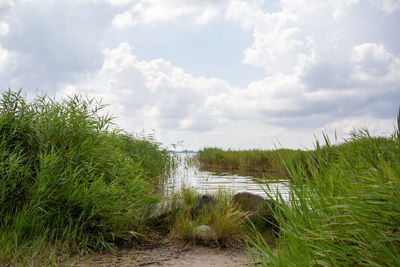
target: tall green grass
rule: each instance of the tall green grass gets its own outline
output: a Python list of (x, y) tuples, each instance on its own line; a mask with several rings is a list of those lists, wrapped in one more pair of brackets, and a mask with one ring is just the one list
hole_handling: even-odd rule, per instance
[(299, 165), (304, 164), (307, 154), (312, 153), (308, 151), (284, 149), (272, 150), (243, 150), (239, 151), (231, 150), (225, 150), (213, 147), (201, 149), (197, 154), (196, 157), (201, 169), (210, 170), (221, 170), (238, 172), (242, 173), (246, 173), (246, 172), (261, 176), (266, 173), (280, 178), (288, 176), (284, 163), (282, 160), (280, 155), (284, 153), (288, 158), (289, 156), (294, 164)]
[(256, 261), (260, 261), (265, 266), (399, 266), (400, 260), (400, 135), (398, 128), (394, 135), (389, 138), (371, 136), (366, 129), (353, 133), (351, 138), (341, 145), (332, 146), (326, 137), (326, 146), (322, 147), (317, 143), (315, 153), (307, 157), (307, 168), (300, 166), (295, 166), (289, 157), (287, 161), (287, 167), (293, 181), (291, 186), (290, 203), (284, 204), (277, 199), (275, 217), (279, 225), (280, 233), (278, 246), (275, 254), (261, 237), (254, 239), (252, 244), (257, 248), (253, 251)]
[(170, 155), (152, 139), (140, 138), (116, 130), (111, 117), (99, 115), (103, 106), (93, 101), (76, 96), (59, 101), (46, 97), (39, 97), (29, 102), (21, 91), (15, 92), (8, 90), (2, 94), (0, 101), (0, 265), (10, 263), (26, 265), (37, 265), (54, 263), (57, 254), (61, 251), (68, 253), (107, 249), (117, 246), (130, 244), (147, 232), (146, 219), (144, 211), (147, 205), (156, 201), (151, 185), (168, 173), (171, 167)]

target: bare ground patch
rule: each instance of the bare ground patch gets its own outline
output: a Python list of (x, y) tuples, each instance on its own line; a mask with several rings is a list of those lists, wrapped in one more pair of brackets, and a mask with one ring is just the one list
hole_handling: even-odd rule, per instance
[(90, 255), (76, 259), (72, 259), (65, 264), (67, 266), (85, 267), (92, 266), (100, 266), (104, 267), (115, 266), (177, 266), (190, 267), (227, 266), (248, 266), (251, 260), (250, 255), (246, 248), (235, 249), (231, 248), (230, 249), (214, 248), (197, 245), (187, 245), (183, 246), (165, 244), (151, 247), (127, 250), (120, 250), (109, 253)]

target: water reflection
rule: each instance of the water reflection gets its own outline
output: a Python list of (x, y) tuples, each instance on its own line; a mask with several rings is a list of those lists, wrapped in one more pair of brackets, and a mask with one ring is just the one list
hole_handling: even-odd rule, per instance
[(254, 176), (233, 174), (229, 172), (217, 172), (203, 171), (192, 165), (187, 163), (186, 158), (194, 156), (191, 154), (179, 154), (177, 155), (179, 163), (178, 167), (168, 180), (166, 180), (164, 186), (164, 190), (167, 195), (177, 192), (183, 187), (195, 188), (199, 193), (212, 193), (221, 190), (227, 190), (233, 193), (240, 191), (249, 191), (261, 195), (266, 196), (268, 191), (274, 198), (279, 192), (285, 200), (288, 200), (289, 193), (288, 180), (267, 180), (268, 186), (266, 184), (264, 179), (255, 177)]

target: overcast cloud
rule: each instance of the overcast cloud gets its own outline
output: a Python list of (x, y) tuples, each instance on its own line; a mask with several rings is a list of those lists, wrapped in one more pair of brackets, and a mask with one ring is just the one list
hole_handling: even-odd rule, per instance
[(256, 0), (204, 0), (75, 0), (71, 1), (29, 0), (0, 0), (0, 86), (2, 90), (24, 88), (28, 94), (46, 93), (58, 97), (78, 93), (88, 94), (110, 104), (109, 109), (117, 118), (116, 123), (131, 132), (155, 132), (157, 138), (166, 145), (183, 140), (185, 148), (196, 149), (206, 146), (219, 146), (227, 148), (272, 148), (276, 145), (297, 148), (312, 147), (314, 140), (324, 132), (345, 137), (351, 130), (366, 126), (375, 134), (390, 134), (394, 128), (396, 114), (400, 101), (400, 0), (286, 0), (278, 1)]

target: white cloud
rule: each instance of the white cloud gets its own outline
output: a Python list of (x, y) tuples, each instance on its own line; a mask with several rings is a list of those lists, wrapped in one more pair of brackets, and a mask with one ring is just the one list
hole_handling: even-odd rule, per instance
[(207, 23), (216, 18), (219, 13), (219, 10), (216, 8), (206, 8), (197, 18), (196, 16), (196, 21), (195, 19), (196, 24), (202, 25)]
[(135, 64), (136, 58), (131, 52), (131, 46), (127, 43), (121, 43), (118, 48), (114, 49), (106, 49), (103, 51), (104, 59), (101, 71), (102, 74), (111, 73), (118, 73), (123, 71), (130, 66)]
[(2, 47), (0, 43), (0, 76), (9, 74), (16, 69), (17, 65), (17, 62), (15, 54)]
[[(389, 29), (395, 29), (388, 19), (375, 20), (371, 17), (385, 18), (385, 14), (376, 9), (371, 9), (369, 2), (349, 1), (281, 1), (282, 10), (274, 12), (263, 12), (256, 6), (252, 6), (245, 1), (233, 1), (227, 11), (226, 19), (237, 20), (245, 26), (253, 29), (254, 42), (245, 52), (244, 63), (264, 68), (271, 76), (262, 82), (261, 89), (255, 90), (254, 83), (237, 95), (237, 100), (244, 99), (242, 107), (249, 106), (254, 114), (267, 114), (275, 124), (281, 122), (293, 126), (293, 120), (286, 121), (285, 116), (293, 117), (300, 116), (296, 120), (312, 127), (329, 123), (341, 117), (360, 112), (377, 100), (386, 102), (388, 107), (394, 108), (395, 104), (387, 95), (400, 95), (399, 57), (389, 52), (385, 45), (391, 45), (394, 49), (395, 39)], [(306, 123), (310, 117), (328, 113), (332, 115), (324, 120), (312, 119), (314, 123)], [(281, 80), (294, 81), (288, 86), (275, 86)], [(373, 35), (368, 31), (379, 29), (381, 35)], [(257, 108), (261, 99), (267, 108)], [(250, 94), (258, 91), (258, 97), (251, 99)], [(281, 97), (271, 92), (275, 91), (281, 91)], [(379, 112), (369, 111), (377, 116)], [(373, 42), (364, 42), (366, 38)], [(353, 105), (351, 109), (345, 105)], [(385, 40), (387, 44), (381, 44)], [(243, 114), (251, 114), (247, 111)]]
[(379, 82), (388, 82), (392, 81), (399, 82), (400, 80), (400, 57), (396, 57), (392, 54), (388, 52), (385, 48), (383, 44), (368, 43), (364, 43), (353, 47), (353, 58), (352, 58), (356, 65), (355, 74), (356, 78), (366, 82), (370, 82), (374, 83)]
[(256, 6), (255, 7), (251, 6), (249, 2), (248, 1), (244, 1), (232, 0), (227, 7), (225, 14), (225, 18), (227, 19), (238, 20), (242, 23), (242, 25), (246, 27), (250, 27), (254, 26), (257, 22), (261, 22), (262, 21), (265, 13)]
[(293, 73), (299, 65), (307, 58), (315, 57), (315, 53), (323, 53), (329, 49), (332, 59), (337, 51), (341, 51), (343, 43), (341, 39), (349, 37), (343, 27), (342, 20), (346, 19), (347, 9), (353, 5), (355, 1), (307, 1), (299, 0), (297, 1), (282, 1), (282, 10), (275, 12), (263, 12), (256, 6), (251, 6), (245, 1), (233, 1), (227, 11), (226, 15), (228, 19), (237, 20), (247, 27), (253, 27), (254, 42), (245, 52), (244, 62), (256, 66), (261, 67), (270, 73)]
[(398, 0), (370, 0), (370, 1), (372, 5), (380, 8), (386, 12), (389, 13), (394, 12), (400, 10), (400, 1)]
[[(138, 130), (138, 125), (146, 129), (155, 129), (159, 131), (172, 131), (178, 136), (184, 136), (183, 132), (188, 131), (192, 134), (203, 131), (223, 137), (225, 131), (235, 126), (239, 126), (260, 124), (258, 128), (267, 129), (272, 133), (265, 133), (264, 138), (284, 137), (286, 144), (292, 145), (288, 135), (281, 133), (287, 129), (297, 129), (301, 134), (304, 145), (307, 133), (312, 138), (310, 131), (331, 131), (336, 127), (340, 127), (339, 132), (343, 134), (345, 130), (371, 125), (372, 130), (378, 130), (380, 125), (387, 128), (392, 120), (386, 118), (383, 124), (373, 117), (381, 115), (370, 109), (370, 99), (387, 102), (384, 93), (400, 94), (396, 87), (382, 91), (377, 91), (373, 88), (363, 87), (346, 88), (346, 90), (326, 89), (310, 90), (299, 73), (274, 75), (252, 83), (246, 88), (234, 88), (225, 81), (213, 78), (194, 77), (161, 58), (149, 61), (141, 61), (136, 58), (129, 44), (121, 43), (117, 48), (104, 50), (104, 61), (100, 71), (79, 84), (67, 86), (70, 91), (63, 91), (71, 94), (71, 88), (86, 88), (89, 94), (98, 98), (107, 99), (107, 102), (112, 104), (112, 114), (118, 114), (120, 125), (131, 130)], [(363, 44), (354, 47), (354, 64), (361, 64), (371, 55), (386, 60), (397, 61), (395, 57), (387, 52), (380, 44)], [(250, 145), (249, 141), (244, 141), (241, 145)], [(359, 83), (365, 82), (361, 79), (357, 78)]]
[[(0, 27), (0, 81), (3, 85), (16, 80), (23, 86), (57, 88), (59, 96), (76, 92), (85, 92), (110, 104), (110, 111), (119, 117), (118, 123), (129, 130), (156, 129), (164, 140), (178, 138), (197, 145), (219, 145), (235, 147), (255, 147), (266, 143), (271, 144), (275, 137), (291, 146), (310, 144), (314, 133), (324, 130), (331, 132), (336, 128), (343, 133), (359, 126), (367, 126), (379, 132), (381, 128), (389, 132), (400, 95), (400, 58), (397, 33), (399, 1), (315, 0), (282, 0), (279, 9), (267, 10), (265, 1), (219, 0), (170, 0), (111, 0), (59, 1), (19, 2), (10, 9), (13, 1), (0, 1), (0, 15), (4, 14)], [(152, 50), (145, 56), (135, 53), (135, 38), (128, 35), (166, 24), (172, 31), (190, 26), (203, 27), (219, 20), (226, 20), (220, 25), (236, 26), (240, 24), (253, 33), (253, 41), (243, 52), (243, 63), (259, 67), (266, 71), (266, 76), (241, 88), (232, 86), (228, 81), (213, 77), (197, 77), (180, 67), (167, 52), (165, 58), (151, 58)]]
[[(307, 143), (316, 131), (337, 131), (342, 132), (369, 125), (375, 130), (389, 127), (395, 101), (400, 95), (399, 80), (400, 58), (388, 49), (387, 44), (374, 39), (368, 42), (357, 33), (377, 21), (365, 21), (365, 25), (348, 27), (369, 12), (370, 5), (356, 1), (282, 1), (282, 10), (274, 12), (261, 11), (257, 2), (235, 1), (224, 2), (224, 7), (189, 2), (175, 9), (167, 2), (152, 1), (137, 3), (125, 16), (136, 13), (139, 23), (151, 23), (163, 21), (184, 21), (189, 18), (196, 23), (206, 23), (222, 13), (228, 21), (237, 21), (253, 31), (254, 41), (244, 52), (244, 63), (264, 68), (270, 75), (262, 79), (251, 83), (245, 88), (232, 87), (228, 82), (214, 78), (194, 77), (163, 59), (144, 61), (138, 60), (127, 43), (120, 44), (118, 48), (105, 50), (102, 70), (96, 75), (77, 87), (86, 87), (95, 81), (96, 92), (116, 106), (123, 125), (131, 129), (137, 125), (172, 132), (178, 136), (187, 130), (193, 134), (204, 131), (221, 139), (249, 138), (240, 145), (247, 146), (254, 139), (281, 137), (291, 144), (290, 135), (283, 133), (292, 129), (299, 133), (302, 145)], [(235, 132), (235, 126), (245, 130), (251, 128), (270, 132), (263, 134), (250, 134), (246, 138), (244, 133)], [(195, 21), (208, 12), (203, 21)], [(234, 137), (228, 138), (226, 133), (231, 133)], [(213, 7), (208, 10), (200, 7)]]
[(185, 23), (197, 25), (204, 25), (217, 18), (218, 15), (226, 9), (226, 4), (230, 0), (208, 1), (178, 0), (163, 1), (165, 0), (139, 0), (132, 4), (130, 9), (116, 16), (115, 20), (119, 22), (123, 17), (123, 21), (130, 20), (127, 18), (135, 18), (133, 23), (114, 23), (114, 26), (118, 28), (135, 26), (137, 23), (148, 24), (167, 22), (175, 22), (179, 21)]
[(138, 23), (137, 22), (135, 19), (134, 21), (130, 12), (126, 11), (120, 14), (119, 14), (114, 18), (112, 23), (114, 27), (119, 28), (129, 27), (134, 26)]
[(13, 2), (15, 1), (11, 0), (0, 0), (0, 8), (2, 8), (13, 5)]
[(0, 36), (5, 35), (9, 32), (9, 26), (8, 24), (3, 22), (4, 23), (0, 22)]
[(112, 12), (108, 4), (99, 4), (90, 2), (58, 1), (18, 1), (7, 10), (4, 16), (9, 27), (9, 32), (0, 39), (1, 43), (4, 48), (14, 53), (18, 60), (18, 70), (11, 75), (3, 77), (0, 83), (17, 88), (29, 88), (34, 91), (37, 87), (43, 90), (54, 90), (58, 85), (68, 81), (72, 83), (78, 80), (87, 73), (99, 69), (102, 62), (101, 45), (106, 28), (111, 22), (116, 12)]
[(150, 128), (156, 128), (204, 131), (212, 129), (217, 122), (217, 118), (204, 106), (205, 100), (210, 94), (216, 94), (230, 89), (229, 83), (218, 79), (196, 78), (186, 73), (181, 69), (172, 66), (170, 62), (160, 59), (148, 61), (139, 61), (132, 53), (130, 45), (122, 42), (117, 48), (104, 50), (104, 58), (103, 65), (100, 71), (88, 77), (78, 84), (65, 85), (67, 89), (59, 92), (59, 96), (79, 91), (79, 88), (85, 88), (88, 94), (97, 98), (106, 99), (112, 106), (113, 113), (118, 114), (120, 123), (125, 127), (137, 130), (136, 125), (146, 126)]
[(135, 1), (133, 0), (104, 0), (112, 6), (125, 6)]
[(14, 2), (11, 0), (0, 0), (0, 37), (6, 35), (9, 31), (9, 24), (8, 26), (7, 20), (9, 17), (8, 13), (11, 7), (14, 6)]
[(340, 134), (344, 136), (352, 131), (356, 131), (362, 129), (368, 129), (372, 135), (378, 134), (382, 136), (382, 134), (386, 136), (391, 134), (394, 127), (394, 119), (385, 119), (377, 120), (375, 117), (368, 114), (357, 116), (350, 116), (342, 119), (338, 119), (324, 126), (328, 129), (335, 129), (340, 132)]

